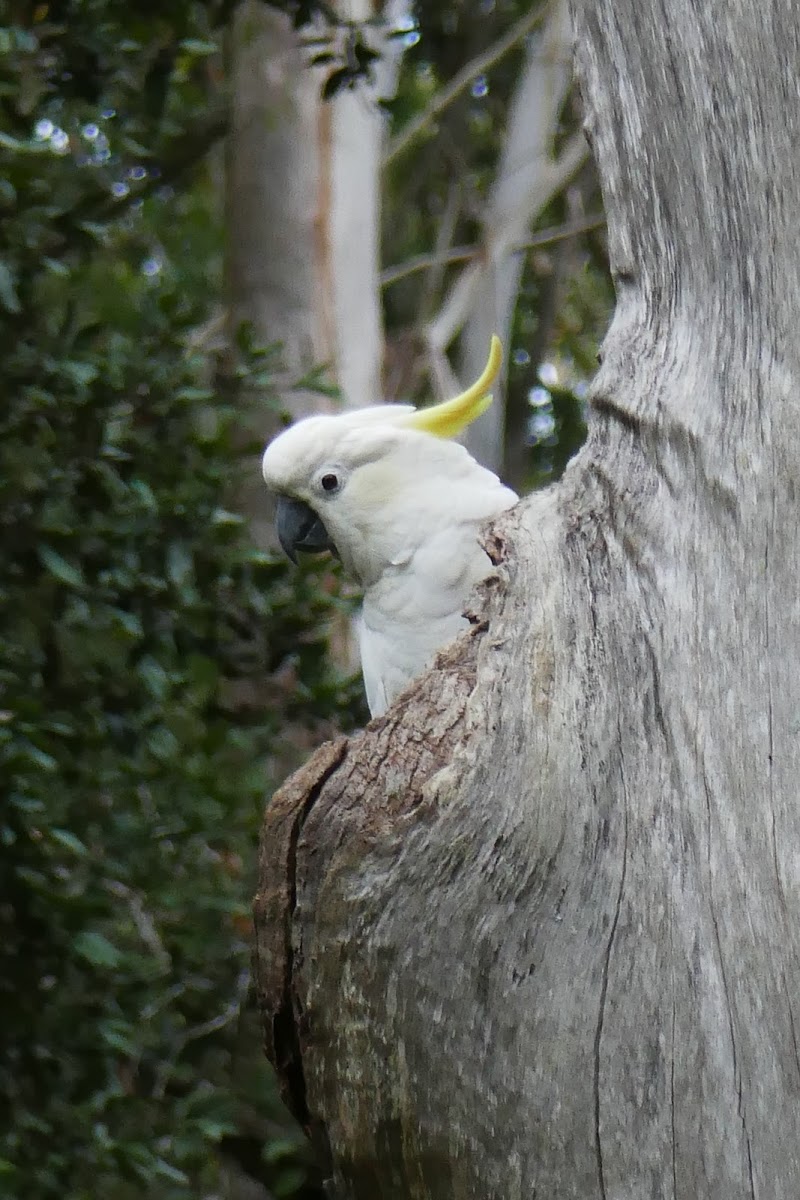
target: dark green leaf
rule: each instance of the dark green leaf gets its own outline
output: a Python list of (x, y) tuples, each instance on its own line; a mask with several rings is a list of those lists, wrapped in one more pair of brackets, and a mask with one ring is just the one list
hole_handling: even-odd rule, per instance
[(40, 560), (53, 576), (69, 586), (81, 590), (85, 585), (84, 579), (79, 566), (69, 562), (55, 550), (47, 546), (40, 546), (38, 552)]
[(84, 930), (77, 935), (72, 943), (77, 954), (95, 966), (114, 968), (120, 963), (121, 957), (119, 950), (103, 935), (94, 931)]
[(50, 828), (50, 837), (58, 844), (79, 857), (83, 857), (88, 854), (88, 850), (84, 843), (73, 833), (66, 829)]
[(11, 269), (7, 263), (0, 259), (0, 303), (8, 312), (18, 313), (22, 310), (16, 291), (16, 282)]

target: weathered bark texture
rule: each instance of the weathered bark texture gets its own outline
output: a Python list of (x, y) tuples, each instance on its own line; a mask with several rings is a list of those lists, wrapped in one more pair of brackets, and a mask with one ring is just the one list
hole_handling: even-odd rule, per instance
[(795, 1200), (800, 1194), (800, 601), (800, 533), (797, 516), (800, 445), (800, 91), (800, 18), (795, 1), (585, 0), (574, 9), (579, 71), (606, 200), (619, 301), (595, 385), (590, 440), (559, 485), (519, 506), (494, 532), (495, 581), (485, 588), (479, 624), (387, 714), (350, 742), (324, 749), (267, 809), (257, 909), (260, 986), (270, 1047), (298, 1112), (329, 1142), (336, 1195), (354, 1200), (643, 1200)]

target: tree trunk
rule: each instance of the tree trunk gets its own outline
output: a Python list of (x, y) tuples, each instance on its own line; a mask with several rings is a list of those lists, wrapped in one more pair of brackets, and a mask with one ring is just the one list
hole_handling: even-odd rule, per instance
[(377, 101), (394, 94), (402, 42), (386, 35), (396, 21), (409, 14), (409, 0), (339, 0), (343, 16), (357, 22), (378, 21), (372, 32), (372, 45), (382, 53), (371, 81), (361, 83), (357, 91), (341, 90), (328, 102), (321, 98), (324, 70), (309, 68), (310, 53), (288, 19), (259, 0), (244, 0), (234, 17), (232, 57), (233, 124), (228, 143), (228, 266), (231, 318), (235, 330), (242, 320), (252, 323), (261, 342), (281, 342), (288, 368), (296, 375), (326, 363), (341, 388), (344, 404), (359, 408), (379, 401), (383, 350), (379, 278), (381, 161), (386, 119)]
[[(315, 368), (328, 367), (328, 378), (338, 385), (344, 406), (361, 407), (380, 401), (383, 351), (380, 280), (380, 179), (386, 119), (377, 101), (394, 93), (402, 43), (387, 32), (409, 12), (409, 0), (339, 0), (342, 16), (359, 23), (375, 19), (370, 43), (382, 53), (371, 80), (352, 92), (344, 89), (327, 102), (320, 96), (327, 69), (310, 67), (311, 54), (287, 16), (259, 0), (243, 0), (233, 18), (230, 55), (231, 127), (227, 141), (226, 199), (228, 324), (231, 346), (243, 321), (252, 327), (258, 345), (279, 343), (287, 374), (281, 402), (296, 417), (328, 405), (320, 393), (296, 388), (297, 379)], [(250, 486), (242, 488), (240, 505), (249, 514), (251, 534), (262, 547), (274, 544), (260, 474), (254, 461)], [(247, 434), (266, 441), (270, 431), (262, 407), (241, 422)]]
[(796, 231), (800, 202), (800, 21), (794, 0), (727, 0), (701, 6), (686, 0), (584, 0), (574, 8), (579, 70), (606, 201), (618, 303), (595, 384), (589, 442), (558, 485), (531, 498), (499, 522), (489, 543), (498, 571), (483, 590), (479, 621), (405, 697), (357, 738), (323, 748), (267, 811), (257, 903), (259, 980), (268, 1044), (298, 1111), (329, 1146), (336, 1195), (354, 1200), (518, 1200), (793, 1199), (800, 1195), (800, 802), (800, 534), (796, 515), (800, 425), (800, 243)]
[(322, 193), (319, 142), (319, 73), (305, 69), (308, 57), (287, 17), (258, 0), (246, 0), (237, 8), (232, 27), (231, 64), (231, 127), (227, 142), (227, 264), (229, 312), (233, 337), (242, 321), (251, 323), (261, 344), (281, 342), (287, 368), (296, 376), (333, 357), (333, 344), (325, 318), (324, 265), (320, 260), (320, 246), (326, 243), (327, 214)]

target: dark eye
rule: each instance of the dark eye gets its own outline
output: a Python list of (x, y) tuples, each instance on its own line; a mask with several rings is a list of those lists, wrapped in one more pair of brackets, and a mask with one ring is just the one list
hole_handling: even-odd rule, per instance
[(339, 480), (337, 475), (333, 473), (327, 473), (321, 477), (321, 485), (324, 491), (329, 492), (333, 492), (337, 490), (339, 485)]

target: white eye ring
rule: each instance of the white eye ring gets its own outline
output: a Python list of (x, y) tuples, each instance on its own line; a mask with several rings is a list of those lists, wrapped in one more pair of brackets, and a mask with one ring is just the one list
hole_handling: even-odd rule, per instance
[(327, 472), (320, 478), (320, 484), (322, 488), (326, 493), (331, 494), (339, 490), (340, 484), (339, 476), (333, 472)]

